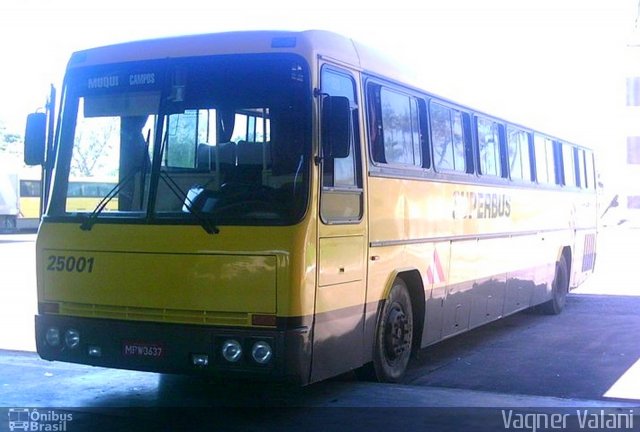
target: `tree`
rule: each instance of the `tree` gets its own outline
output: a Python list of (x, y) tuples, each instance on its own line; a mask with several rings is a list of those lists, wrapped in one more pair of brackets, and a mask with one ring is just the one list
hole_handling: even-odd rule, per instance
[(17, 157), (21, 159), (23, 154), (23, 138), (20, 134), (9, 131), (2, 121), (0, 119), (0, 153), (5, 153), (10, 154)]
[(79, 122), (76, 131), (71, 167), (71, 173), (75, 176), (85, 177), (94, 176), (98, 173), (108, 171), (111, 160), (111, 156), (115, 147), (115, 143), (119, 137), (119, 128), (114, 118), (96, 118), (89, 121)]

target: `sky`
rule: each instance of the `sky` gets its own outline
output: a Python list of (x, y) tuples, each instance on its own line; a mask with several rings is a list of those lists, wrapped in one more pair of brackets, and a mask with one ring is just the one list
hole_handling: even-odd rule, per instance
[(111, 0), (96, 2), (81, 0), (2, 0), (0, 7), (0, 51), (4, 56), (0, 70), (0, 123), (10, 131), (23, 133), (26, 114), (44, 106), (50, 83), (60, 86), (67, 60), (72, 52), (91, 47), (139, 39), (246, 29), (330, 30), (353, 38), (385, 54), (410, 69), (425, 89), (484, 111), (602, 151), (609, 159), (619, 154), (624, 133), (621, 121), (625, 100), (625, 48), (631, 38), (639, 0), (437, 0), (377, 2), (358, 0), (329, 0), (314, 2), (284, 0), (228, 2), (202, 1), (164, 2)]

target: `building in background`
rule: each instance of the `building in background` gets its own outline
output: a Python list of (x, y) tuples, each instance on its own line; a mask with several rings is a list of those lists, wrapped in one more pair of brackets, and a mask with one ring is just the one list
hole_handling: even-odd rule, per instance
[(626, 146), (624, 154), (625, 158), (623, 167), (620, 195), (618, 199), (618, 205), (621, 211), (617, 212), (620, 223), (624, 220), (635, 225), (640, 225), (640, 2), (636, 23), (625, 52), (626, 94), (625, 120)]

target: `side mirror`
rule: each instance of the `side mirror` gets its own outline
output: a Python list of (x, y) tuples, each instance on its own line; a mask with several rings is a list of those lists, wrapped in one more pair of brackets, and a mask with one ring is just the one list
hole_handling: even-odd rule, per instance
[(28, 165), (42, 165), (45, 161), (46, 135), (46, 131), (47, 115), (44, 113), (32, 113), (27, 116), (26, 130), (24, 144), (24, 162)]
[(351, 117), (350, 101), (347, 97), (339, 96), (326, 96), (322, 103), (322, 144), (324, 157), (339, 158), (344, 158), (348, 156), (350, 151)]

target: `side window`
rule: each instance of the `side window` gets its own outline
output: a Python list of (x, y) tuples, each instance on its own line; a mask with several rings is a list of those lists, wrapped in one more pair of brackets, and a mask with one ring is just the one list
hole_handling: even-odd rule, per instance
[(536, 166), (536, 178), (539, 183), (548, 183), (549, 181), (547, 166), (546, 150), (545, 141), (544, 137), (536, 134), (534, 137), (534, 147)]
[(361, 175), (361, 171), (358, 167), (360, 161), (359, 136), (357, 116), (357, 102), (355, 90), (355, 82), (347, 72), (340, 72), (328, 66), (324, 66), (321, 73), (321, 87), (322, 93), (332, 96), (342, 96), (349, 99), (352, 113), (352, 118), (349, 142), (349, 152), (347, 156), (342, 158), (332, 157), (322, 157), (322, 188), (320, 200), (320, 215), (323, 222), (327, 224), (343, 224), (356, 223), (361, 220), (363, 212), (363, 195)]
[[(357, 186), (356, 177), (356, 163), (353, 140), (352, 139), (349, 155), (344, 158), (333, 158), (325, 160), (323, 176), (323, 186), (328, 187), (353, 187)], [(355, 99), (354, 83), (350, 77), (327, 69), (323, 69), (322, 82), (322, 91), (332, 96), (342, 96), (347, 97), (350, 101), (352, 106), (356, 106)]]
[(555, 162), (553, 141), (550, 139), (546, 139), (545, 144), (546, 144), (547, 166), (549, 177), (549, 183), (554, 184), (558, 184), (558, 177), (556, 171), (556, 167)]
[(529, 134), (525, 131), (509, 126), (507, 129), (507, 149), (509, 165), (509, 170), (511, 179), (518, 180), (531, 181), (530, 151), (529, 150)]
[(567, 186), (576, 187), (576, 177), (574, 155), (574, 147), (562, 142), (562, 157), (563, 161), (564, 183)]
[(417, 102), (415, 99), (397, 92), (382, 88), (380, 94), (382, 117), (382, 124), (385, 159), (387, 163), (392, 164), (410, 165), (421, 166), (421, 152)]
[(188, 110), (183, 113), (169, 115), (166, 159), (165, 166), (175, 168), (194, 168), (196, 163), (196, 149), (198, 137), (198, 119), (199, 121), (198, 111), (194, 110)]
[(479, 150), (480, 164), (480, 171), (482, 175), (498, 176), (502, 176), (501, 159), (500, 144), (499, 127), (498, 123), (482, 117), (477, 117), (477, 133)]
[(534, 147), (536, 166), (536, 176), (538, 183), (549, 184), (553, 184), (556, 182), (554, 157), (553, 148), (553, 140), (538, 134), (534, 134)]
[(462, 116), (460, 111), (449, 108), (437, 103), (433, 102), (430, 105), (430, 123), (431, 137), (433, 149), (433, 161), (436, 171), (451, 171), (466, 172), (463, 130)]
[(584, 150), (580, 149), (576, 149), (575, 155), (577, 162), (577, 183), (579, 187), (584, 189), (588, 187), (587, 184), (587, 180), (585, 166), (585, 161)]
[(20, 197), (39, 197), (41, 193), (41, 182), (38, 180), (20, 180)]
[(416, 98), (372, 83), (369, 87), (369, 113), (372, 149), (373, 158), (375, 162), (395, 165), (422, 166), (422, 149), (418, 103)]
[(593, 153), (589, 151), (585, 151), (585, 163), (587, 179), (587, 187), (590, 189), (596, 189), (595, 180), (595, 167), (594, 162)]

